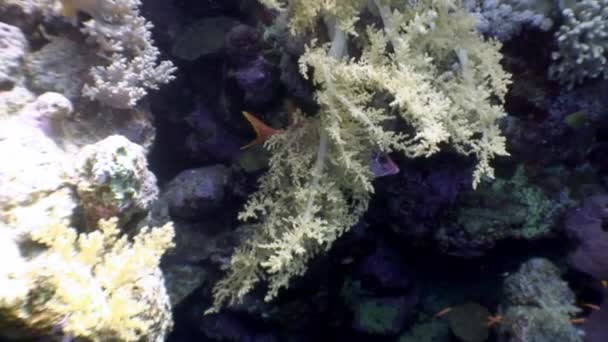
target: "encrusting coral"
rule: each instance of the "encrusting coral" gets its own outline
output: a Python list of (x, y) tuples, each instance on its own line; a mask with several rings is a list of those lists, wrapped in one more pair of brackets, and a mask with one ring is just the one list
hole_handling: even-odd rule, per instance
[(134, 215), (146, 213), (158, 196), (158, 190), (156, 186), (156, 176), (149, 170), (144, 149), (140, 146), (119, 135), (112, 135), (96, 143), (85, 146), (78, 152), (76, 192), (82, 201), (84, 214), (89, 222), (95, 222), (99, 219), (117, 216), (121, 222), (128, 222)]
[[(357, 18), (363, 9), (364, 1), (311, 1), (295, 0), (288, 2), (292, 34), (313, 31), (319, 22), (325, 21), (331, 41), (329, 45), (320, 43), (321, 34), (310, 43), (300, 59), (301, 73), (317, 85), (316, 99), (320, 107), (319, 113), (312, 117), (296, 113), (292, 125), (284, 132), (272, 136), (265, 145), (272, 153), (269, 170), (239, 216), (243, 220), (259, 220), (259, 225), (249, 239), (235, 251), (228, 274), (214, 289), (214, 311), (227, 304), (236, 304), (262, 280), (269, 282), (266, 300), (274, 298), (280, 289), (287, 287), (292, 278), (305, 272), (310, 259), (331, 247), (332, 243), (360, 219), (374, 190), (369, 162), (375, 152), (400, 152), (409, 157), (426, 157), (440, 150), (441, 145), (448, 144), (462, 154), (475, 156), (478, 162), (474, 177), (474, 186), (485, 176), (494, 177), (490, 162), (495, 155), (506, 155), (505, 143), (498, 126), (498, 120), (505, 115), (502, 105), (510, 81), (509, 76), (500, 66), (499, 43), (482, 39), (474, 30), (475, 19), (450, 0), (426, 0), (411, 4), (374, 1), (371, 12), (379, 14), (383, 30), (369, 24), (362, 31)], [(357, 38), (362, 48), (361, 54), (349, 56), (348, 40)], [(410, 128), (400, 131), (387, 129), (394, 122), (405, 122)], [(272, 8), (282, 9), (282, 4), (272, 0), (261, 1)], [(391, 100), (386, 106), (379, 101), (381, 95)]]

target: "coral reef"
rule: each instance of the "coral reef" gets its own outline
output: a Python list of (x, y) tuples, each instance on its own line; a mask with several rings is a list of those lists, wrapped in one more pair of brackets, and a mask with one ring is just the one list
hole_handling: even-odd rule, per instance
[[(157, 63), (159, 52), (152, 44), (149, 25), (138, 13), (139, 2), (99, 1), (98, 13), (82, 7), (76, 9), (95, 16), (84, 24), (84, 31), (100, 50), (92, 51), (82, 35), (59, 16), (60, 7), (57, 1), (32, 1), (8, 0), (0, 2), (0, 151), (5, 160), (0, 167), (0, 232), (5, 260), (0, 267), (0, 332), (1, 338), (98, 341), (164, 341), (173, 324), (170, 302), (159, 265), (162, 254), (173, 245), (174, 230), (171, 223), (159, 224), (160, 228), (148, 229), (143, 221), (158, 194), (155, 176), (148, 170), (145, 148), (128, 140), (124, 135), (149, 146), (154, 131), (148, 129), (151, 120), (134, 105), (147, 91), (170, 79), (173, 68), (170, 63)], [(92, 69), (94, 81), (115, 82), (111, 87), (121, 91), (112, 98), (103, 98), (101, 90), (95, 95), (98, 100), (116, 100), (127, 93), (129, 100), (122, 104), (115, 102), (105, 104), (128, 109), (120, 112), (83, 99), (83, 87), (88, 81)], [(106, 73), (102, 66), (110, 61), (101, 55), (103, 42), (113, 45), (106, 52), (119, 63), (126, 63), (132, 82), (128, 84)]]
[[(485, 176), (493, 177), (490, 161), (495, 155), (507, 155), (496, 121), (505, 115), (501, 106), (509, 81), (509, 76), (500, 66), (499, 44), (483, 40), (473, 30), (474, 21), (470, 15), (456, 8), (452, 1), (424, 1), (400, 11), (383, 3), (374, 3), (384, 28), (379, 30), (370, 25), (361, 33), (368, 41), (359, 58), (351, 58), (347, 49), (348, 34), (355, 34), (359, 2), (336, 2), (330, 7), (320, 1), (304, 3), (300, 1), (288, 2), (293, 13), (289, 23), (292, 32), (296, 33), (312, 29), (316, 21), (325, 17), (330, 34), (331, 45), (310, 44), (299, 61), (302, 74), (310, 78), (318, 87), (315, 97), (321, 108), (317, 116), (310, 119), (295, 112), (291, 126), (282, 134), (275, 134), (266, 145), (271, 152), (270, 169), (260, 182), (260, 190), (252, 196), (239, 217), (244, 220), (261, 219), (260, 227), (246, 244), (236, 250), (229, 275), (216, 286), (214, 309), (226, 303), (236, 303), (261, 280), (268, 280), (269, 288), (266, 299), (273, 299), (280, 289), (287, 286), (291, 278), (304, 273), (311, 258), (329, 248), (335, 240), (357, 222), (367, 208), (373, 188), (373, 175), (368, 165), (373, 152), (399, 151), (409, 157), (428, 156), (438, 151), (441, 143), (448, 143), (461, 153), (477, 157), (478, 163), (473, 177), (475, 185)], [(410, 128), (411, 135), (385, 127), (396, 120), (404, 120)], [(391, 97), (390, 108), (375, 105), (374, 98), (381, 91)], [(276, 2), (266, 1), (266, 5), (277, 6)], [(395, 53), (387, 52), (390, 45)], [(495, 105), (489, 98), (498, 99)], [(459, 41), (458, 46), (449, 43)]]
[[(126, 341), (145, 340), (163, 340), (171, 325), (171, 313), (162, 275), (158, 267), (160, 256), (172, 244), (173, 230), (170, 224), (155, 230), (142, 229), (131, 244), (118, 227), (116, 218), (109, 221), (101, 221), (99, 230), (95, 230), (93, 224), (89, 225), (90, 233), (80, 233), (69, 225), (75, 216), (77, 206), (97, 209), (98, 202), (110, 198), (144, 203), (154, 198), (157, 191), (153, 177), (146, 190), (141, 190), (140, 184), (125, 182), (126, 176), (150, 177), (143, 156), (143, 149), (121, 137), (109, 137), (107, 141), (82, 149), (83, 161), (90, 161), (91, 150), (106, 158), (104, 163), (73, 163), (72, 157), (53, 140), (57, 135), (56, 129), (72, 110), (70, 101), (58, 93), (45, 93), (33, 102), (28, 104), (2, 126), (0, 149), (5, 157), (11, 159), (11, 163), (4, 163), (0, 169), (0, 190), (1, 227), (8, 253), (13, 259), (2, 267), (2, 293), (0, 301), (0, 313), (4, 335), (8, 337), (49, 336), (56, 334), (95, 341), (118, 339)], [(139, 168), (120, 178), (108, 170), (124, 170), (124, 165), (114, 158), (124, 149), (123, 157), (127, 158), (134, 147), (139, 153)], [(121, 187), (112, 192), (86, 196), (104, 181), (119, 182)], [(96, 174), (97, 178), (82, 178), (74, 190), (73, 176)], [(130, 205), (117, 206), (115, 214), (129, 214)], [(118, 148), (108, 149), (108, 144), (118, 141)], [(100, 164), (106, 168), (85, 167)]]
[(608, 183), (608, 81), (606, 77), (606, 0), (231, 0), (217, 1), (141, 0), (0, 0), (0, 156), (0, 253), (0, 340), (52, 341), (374, 341), (605, 341), (608, 280), (606, 222)]

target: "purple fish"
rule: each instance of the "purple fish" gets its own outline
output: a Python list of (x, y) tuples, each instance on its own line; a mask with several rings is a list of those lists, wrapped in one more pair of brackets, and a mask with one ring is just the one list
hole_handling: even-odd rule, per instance
[(397, 174), (400, 170), (397, 164), (390, 158), (389, 154), (380, 151), (372, 152), (372, 157), (370, 162), (370, 166), (375, 178), (377, 178)]

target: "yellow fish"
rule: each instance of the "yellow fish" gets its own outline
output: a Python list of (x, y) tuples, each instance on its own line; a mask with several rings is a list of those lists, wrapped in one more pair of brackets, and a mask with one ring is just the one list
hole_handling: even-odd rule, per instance
[(62, 10), (61, 14), (65, 17), (70, 19), (73, 21), (77, 20), (78, 12), (82, 12), (94, 17), (97, 11), (98, 5), (98, 0), (60, 0), (62, 6)]

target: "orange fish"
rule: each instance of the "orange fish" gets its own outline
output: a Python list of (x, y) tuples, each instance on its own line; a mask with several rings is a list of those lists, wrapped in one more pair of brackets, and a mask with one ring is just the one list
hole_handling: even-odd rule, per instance
[(502, 323), (503, 317), (502, 315), (497, 315), (493, 316), (488, 316), (486, 324), (486, 326), (491, 327), (493, 327), (501, 323)]
[(444, 316), (448, 314), (452, 309), (451, 307), (447, 307), (441, 310), (433, 316), (435, 317), (433, 318), (439, 318)]
[(584, 303), (583, 306), (584, 306), (591, 309), (595, 311), (599, 311), (601, 309), (600, 306), (593, 304), (588, 303)]
[(245, 149), (258, 144), (262, 144), (271, 137), (275, 134), (285, 132), (282, 130), (278, 130), (271, 127), (266, 124), (250, 113), (245, 111), (241, 112), (247, 120), (252, 126), (256, 134), (256, 138), (252, 141), (246, 145), (241, 147), (241, 149)]
[(575, 318), (570, 320), (571, 323), (576, 325), (581, 324), (583, 324), (585, 322), (585, 318)]

